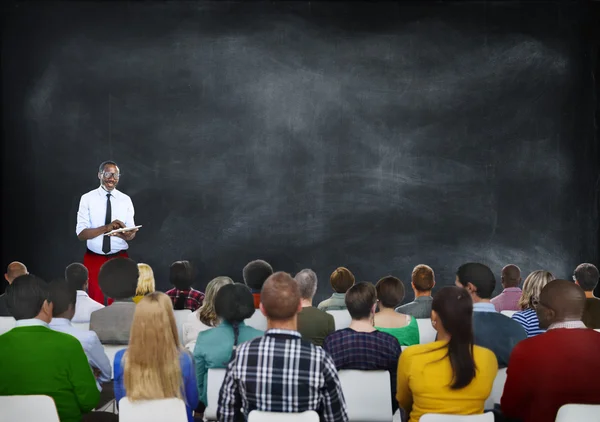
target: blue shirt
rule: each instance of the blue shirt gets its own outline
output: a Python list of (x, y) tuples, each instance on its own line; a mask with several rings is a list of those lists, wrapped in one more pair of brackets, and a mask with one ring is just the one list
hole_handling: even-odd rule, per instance
[(523, 326), (526, 332), (528, 337), (532, 337), (545, 332), (547, 330), (540, 329), (539, 325), (539, 321), (535, 310), (530, 308), (526, 310), (517, 312), (512, 315), (512, 319), (516, 321)]
[[(192, 358), (187, 351), (182, 351), (180, 355), (180, 364), (183, 377), (183, 399), (185, 403), (188, 417), (188, 422), (194, 422), (192, 411), (197, 407), (198, 401), (198, 394), (194, 369), (194, 363)], [(126, 395), (124, 384), (124, 364), (122, 361), (126, 348), (116, 353), (114, 361), (114, 392), (117, 403)]]

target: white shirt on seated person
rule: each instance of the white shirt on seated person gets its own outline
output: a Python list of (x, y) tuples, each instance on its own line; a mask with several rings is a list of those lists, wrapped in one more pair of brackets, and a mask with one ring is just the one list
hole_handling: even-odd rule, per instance
[(86, 292), (82, 290), (77, 290), (77, 296), (75, 313), (71, 321), (75, 323), (89, 323), (90, 319), (91, 313), (99, 309), (105, 308), (103, 305), (90, 298)]
[[(200, 308), (198, 310), (189, 314), (185, 322), (183, 323), (182, 328), (183, 335), (181, 341), (184, 346), (189, 350), (193, 352), (198, 335), (202, 331), (210, 329), (215, 327), (213, 327), (205, 324), (198, 319)], [(215, 326), (219, 324), (217, 322)]]

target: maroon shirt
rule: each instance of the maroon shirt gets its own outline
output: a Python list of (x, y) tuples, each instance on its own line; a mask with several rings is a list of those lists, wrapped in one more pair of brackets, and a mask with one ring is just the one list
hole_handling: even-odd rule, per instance
[(205, 295), (201, 292), (192, 288), (188, 290), (179, 290), (174, 288), (165, 292), (171, 299), (174, 306), (180, 294), (182, 294), (186, 296), (183, 309), (188, 309), (194, 312), (202, 305)]

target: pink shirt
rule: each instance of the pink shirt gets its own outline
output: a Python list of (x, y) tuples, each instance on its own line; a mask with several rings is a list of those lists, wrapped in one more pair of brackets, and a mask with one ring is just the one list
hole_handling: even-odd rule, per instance
[(495, 307), (497, 312), (506, 311), (519, 311), (517, 304), (522, 294), (522, 290), (517, 287), (513, 287), (509, 288), (505, 288), (502, 293), (490, 300)]

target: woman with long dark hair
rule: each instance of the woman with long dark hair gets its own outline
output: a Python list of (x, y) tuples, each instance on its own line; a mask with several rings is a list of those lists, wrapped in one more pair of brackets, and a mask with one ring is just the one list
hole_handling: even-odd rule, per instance
[(430, 413), (469, 415), (483, 413), (485, 402), (491, 392), (493, 382), (497, 374), (498, 367), (497, 360), (493, 352), (485, 348), (474, 345), (472, 324), (473, 304), (469, 293), (465, 288), (449, 286), (438, 291), (433, 298), (431, 318), (432, 324), (437, 332), (437, 341), (432, 343), (412, 346), (403, 351), (399, 360), (397, 376), (397, 399), (399, 404), (410, 416), (409, 422), (418, 422), (423, 414)]

